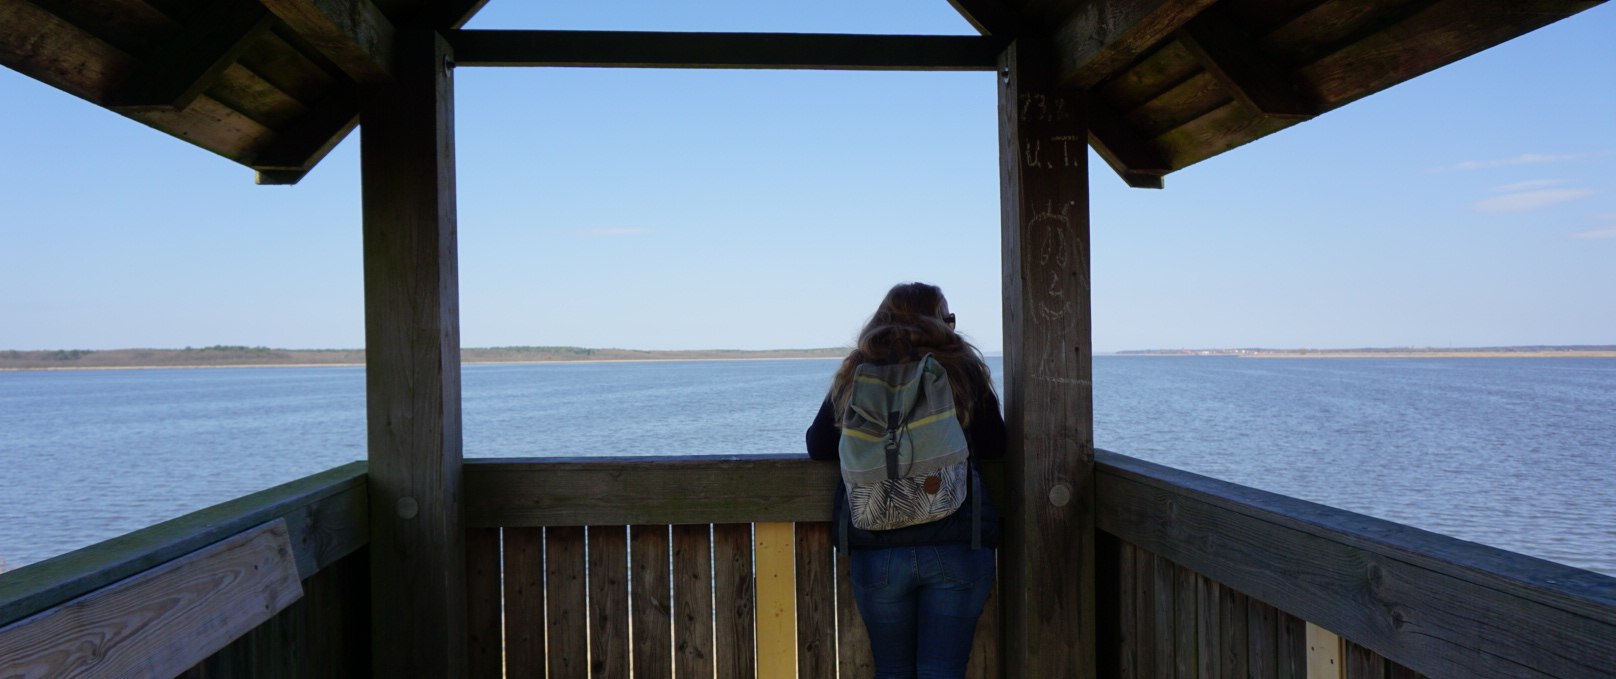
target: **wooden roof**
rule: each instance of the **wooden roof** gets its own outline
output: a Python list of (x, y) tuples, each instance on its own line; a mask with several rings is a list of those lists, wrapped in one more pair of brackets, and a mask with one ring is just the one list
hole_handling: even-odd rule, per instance
[(258, 170), (260, 183), (295, 183), (359, 123), (359, 87), (389, 78), (392, 34), (412, 26), (445, 31), (460, 65), (554, 65), (760, 68), (993, 69), (998, 50), (1017, 36), (1045, 40), (1054, 48), (1060, 82), (1085, 91), (1091, 144), (1131, 186), (1160, 187), (1162, 176), (1599, 4), (1592, 0), (949, 0), (983, 35), (979, 37), (849, 36), (762, 34), (666, 34), (546, 31), (456, 31), (486, 0), (0, 0), (0, 64)]

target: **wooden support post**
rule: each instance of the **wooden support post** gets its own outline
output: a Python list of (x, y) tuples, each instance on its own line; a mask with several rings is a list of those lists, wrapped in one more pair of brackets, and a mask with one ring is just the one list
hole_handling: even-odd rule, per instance
[(999, 89), (1006, 408), (1008, 430), (1006, 536), (1002, 577), (1006, 677), (1086, 678), (1096, 676), (1095, 556), (1087, 171), (1087, 132), (1078, 93), (1056, 87), (1054, 50), (1046, 43), (1023, 37), (1016, 40), (1001, 56)]
[(366, 88), (362, 95), (362, 162), (371, 536), (373, 666), (376, 677), (464, 677), (467, 640), (464, 528), (461, 505), (462, 449), (452, 90), (449, 45), (433, 32), (413, 30), (398, 34), (395, 81)]

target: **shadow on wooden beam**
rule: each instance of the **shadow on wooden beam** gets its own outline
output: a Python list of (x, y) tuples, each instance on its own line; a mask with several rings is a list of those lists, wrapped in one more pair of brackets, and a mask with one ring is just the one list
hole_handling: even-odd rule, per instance
[(157, 47), (144, 59), (136, 73), (108, 99), (109, 107), (122, 112), (157, 110), (182, 110), (216, 82), (250, 42), (270, 28), (274, 18), (255, 0), (218, 0), (207, 5), (188, 20), (179, 33)]
[(1200, 63), (1204, 69), (1224, 86), (1234, 98), (1265, 116), (1306, 119), (1316, 115), (1316, 107), (1301, 94), (1290, 76), (1273, 60), (1255, 49), (1256, 42), (1214, 5), (1194, 18), (1176, 33), (1175, 37)]
[(879, 35), (634, 32), (586, 31), (463, 30), (446, 32), (458, 66), (545, 66), (568, 67), (694, 68), (953, 71), (995, 70), (1003, 39), (973, 36), (901, 36)]

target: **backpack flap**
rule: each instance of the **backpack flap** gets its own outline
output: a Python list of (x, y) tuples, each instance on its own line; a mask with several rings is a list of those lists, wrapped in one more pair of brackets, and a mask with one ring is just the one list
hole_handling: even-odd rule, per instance
[(893, 365), (862, 364), (856, 369), (849, 404), (843, 415), (839, 452), (843, 479), (848, 491), (852, 524), (865, 530), (885, 530), (933, 521), (950, 515), (962, 504), (968, 489), (968, 444), (957, 418), (946, 370), (929, 353), (919, 361)]

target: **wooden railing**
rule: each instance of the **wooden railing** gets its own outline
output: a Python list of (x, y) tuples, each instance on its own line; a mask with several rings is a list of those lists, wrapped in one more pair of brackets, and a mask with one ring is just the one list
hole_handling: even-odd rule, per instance
[[(871, 677), (869, 642), (853, 602), (845, 563), (836, 559), (829, 520), (837, 467), (798, 456), (750, 457), (468, 460), (465, 469), (469, 603), (472, 677), (535, 676), (596, 677), (671, 677)], [(999, 677), (996, 595), (979, 624), (968, 677), (983, 679)]]
[(350, 677), (367, 675), (369, 658), (368, 516), (364, 463), (354, 463), (200, 511), (0, 575), (0, 677), (247, 676)]
[(1609, 678), (1616, 674), (1616, 579), (1606, 576), (1100, 451), (1096, 467), (1101, 666), (1102, 677), (1508, 677)]

